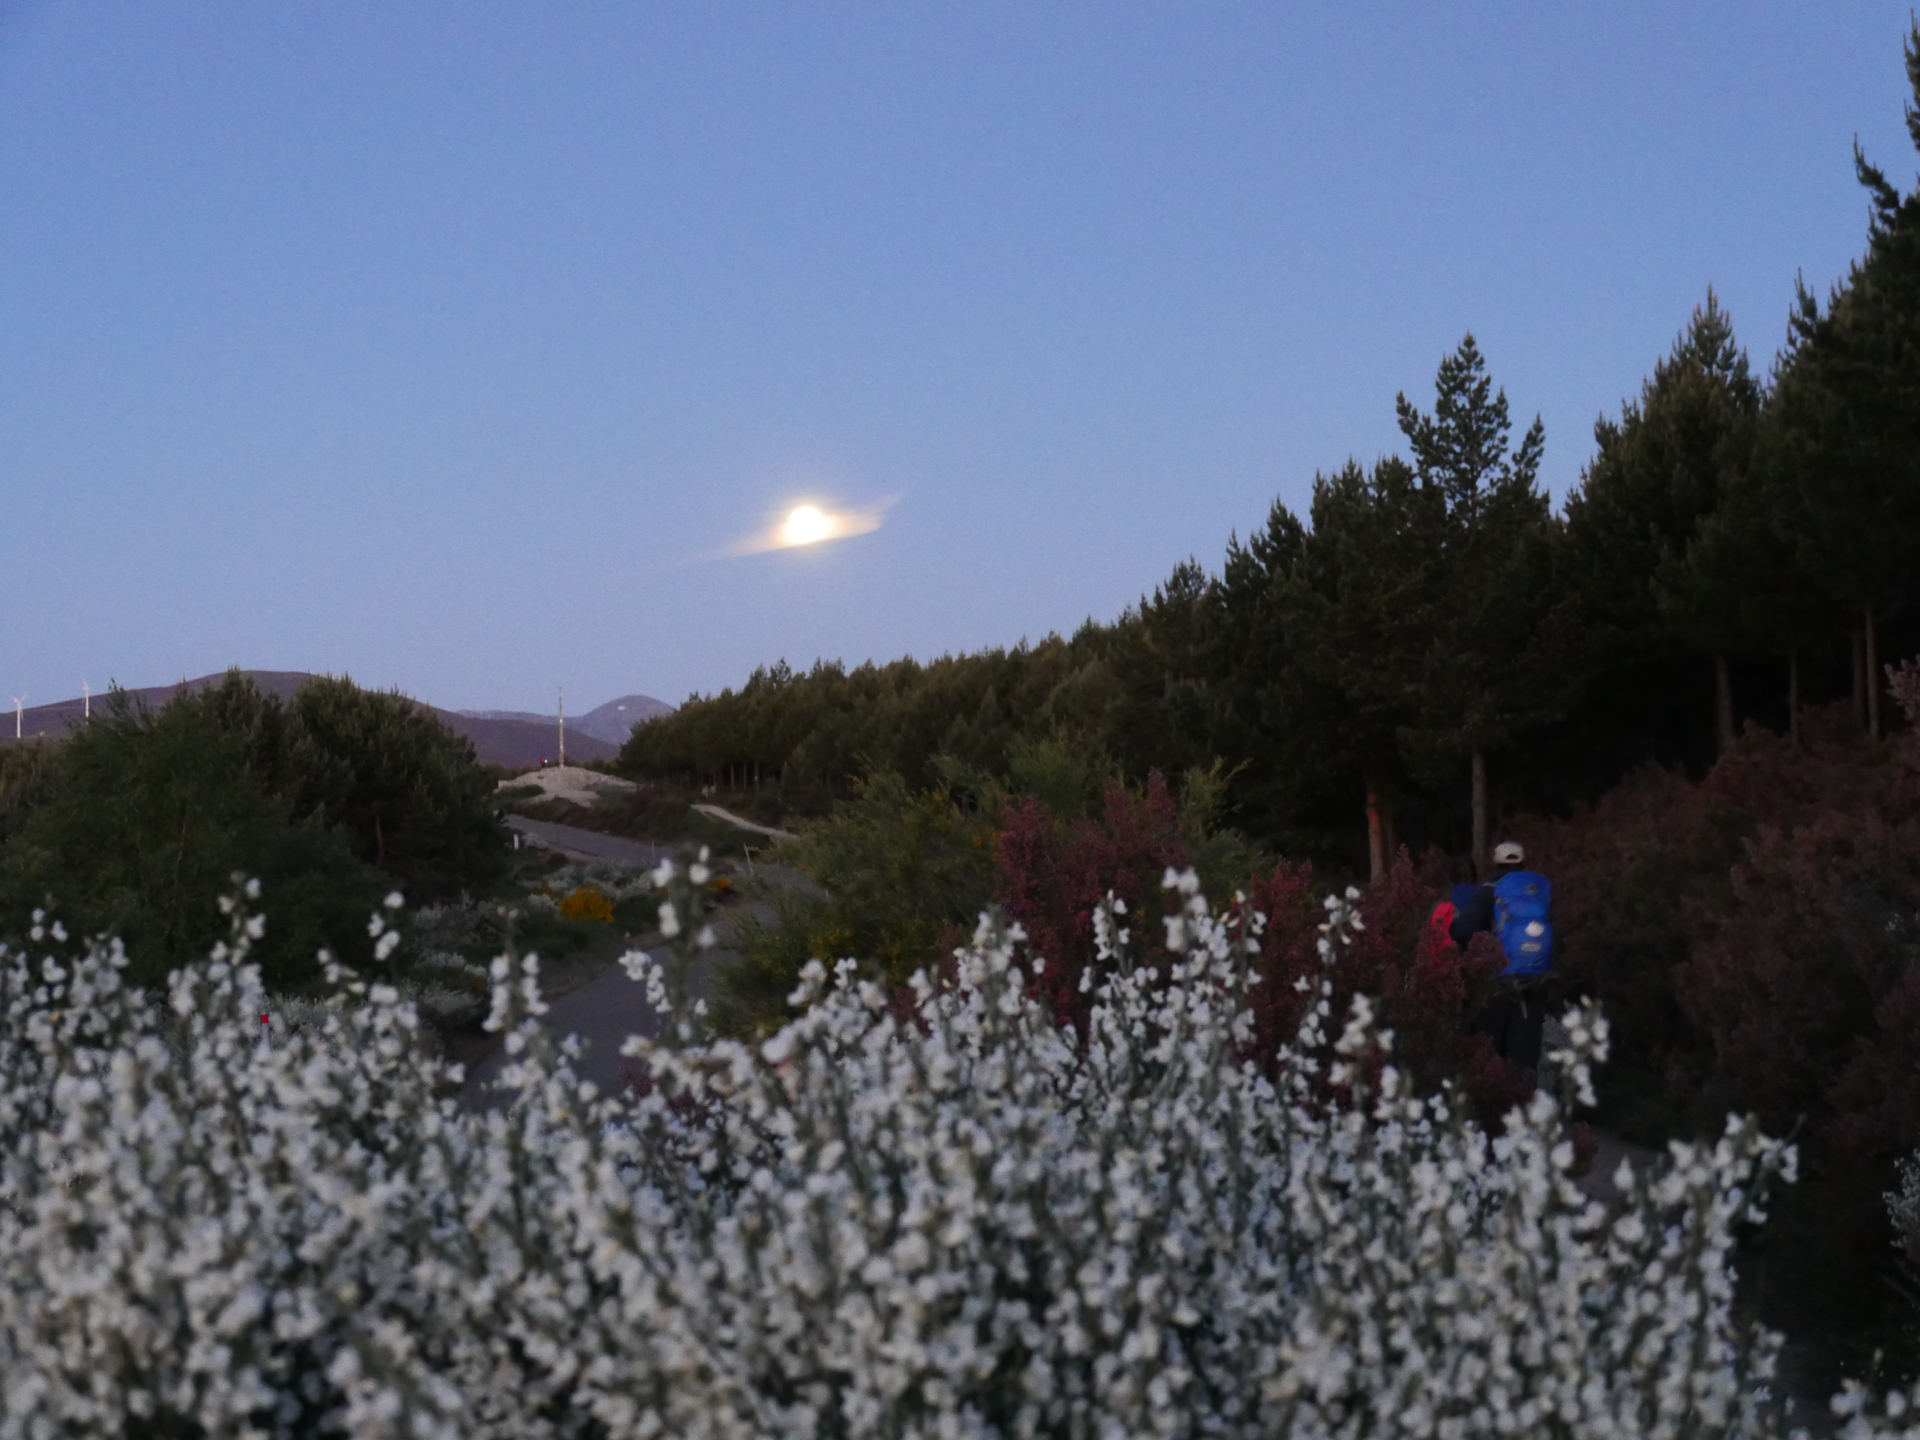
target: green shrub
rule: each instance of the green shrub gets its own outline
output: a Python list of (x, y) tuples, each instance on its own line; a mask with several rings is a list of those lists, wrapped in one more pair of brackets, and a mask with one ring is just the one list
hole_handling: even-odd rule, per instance
[[(504, 875), (507, 846), (490, 777), (475, 761), (471, 742), (450, 730), (415, 702), (397, 693), (362, 690), (347, 679), (327, 677), (304, 684), (286, 707), (283, 748), (268, 772), (269, 789), (285, 797), (298, 817), (312, 816), (345, 829), (359, 857), (396, 879), (412, 897), (429, 901), (489, 887)], [(262, 707), (271, 713), (271, 697), (259, 696)]]
[(273, 925), (254, 950), (269, 985), (297, 989), (318, 977), (314, 954), (325, 945), (350, 960), (370, 949), (364, 925), (383, 888), (380, 878), (355, 859), (346, 838), (315, 817), (295, 821), (286, 802), (265, 792), (248, 760), (249, 734), (209, 722), (209, 705), (180, 700), (148, 715), (116, 692), (90, 723), (65, 742), (39, 778), (40, 793), (8, 836), (0, 870), (0, 897), (14, 927), (57, 894), (60, 920), (85, 934), (115, 932), (137, 956), (130, 979), (157, 984), (171, 968), (203, 956), (227, 927), (216, 900), (241, 870), (258, 877), (273, 906)]
[(945, 936), (960, 937), (994, 894), (993, 824), (986, 814), (964, 808), (944, 790), (912, 790), (898, 775), (882, 774), (858, 784), (853, 797), (776, 848), (775, 859), (800, 868), (823, 888), (787, 888), (779, 894), (771, 923), (742, 925), (737, 941), (743, 959), (722, 977), (723, 1017), (735, 1028), (752, 1032), (773, 1028), (790, 1016), (787, 1000), (807, 962), (858, 955), (891, 985), (903, 983), (914, 970), (939, 961)]
[(57, 894), (65, 923), (91, 933), (110, 929), (137, 947), (142, 984), (207, 951), (222, 924), (213, 899), (239, 870), (262, 879), (276, 924), (257, 951), (270, 984), (295, 989), (317, 976), (315, 954), (324, 946), (348, 960), (368, 951), (365, 917), (382, 892), (395, 887), (429, 903), (492, 887), (505, 876), (507, 848), (489, 777), (474, 761), (470, 745), (404, 696), (363, 691), (344, 678), (312, 680), (285, 703), (232, 671), (217, 685), (177, 696), (153, 713), (116, 690), (63, 744), (10, 749), (0, 767), (0, 913), (14, 929)]

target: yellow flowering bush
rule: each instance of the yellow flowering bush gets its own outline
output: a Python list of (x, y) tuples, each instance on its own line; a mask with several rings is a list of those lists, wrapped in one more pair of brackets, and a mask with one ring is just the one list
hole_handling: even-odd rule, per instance
[(595, 885), (581, 885), (562, 898), (558, 905), (561, 915), (570, 920), (588, 919), (611, 923), (614, 917), (613, 903), (606, 894)]

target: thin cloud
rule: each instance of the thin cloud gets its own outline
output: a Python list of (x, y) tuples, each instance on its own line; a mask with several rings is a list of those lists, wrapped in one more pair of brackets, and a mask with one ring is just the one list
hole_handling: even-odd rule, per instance
[(881, 527), (885, 514), (902, 497), (894, 495), (862, 508), (840, 510), (815, 502), (801, 501), (774, 517), (759, 531), (738, 541), (719, 552), (721, 556), (741, 556), (823, 543), (875, 532)]

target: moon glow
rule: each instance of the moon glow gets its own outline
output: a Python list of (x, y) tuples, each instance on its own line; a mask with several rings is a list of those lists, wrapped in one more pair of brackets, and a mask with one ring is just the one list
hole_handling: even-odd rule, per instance
[(886, 513), (901, 497), (895, 494), (858, 508), (839, 509), (814, 501), (797, 501), (784, 510), (770, 513), (766, 518), (763, 529), (730, 545), (715, 555), (740, 556), (815, 545), (867, 534), (879, 529)]
[(788, 517), (782, 529), (781, 537), (784, 544), (790, 546), (811, 544), (832, 537), (836, 532), (835, 524), (814, 505), (802, 505), (795, 508)]

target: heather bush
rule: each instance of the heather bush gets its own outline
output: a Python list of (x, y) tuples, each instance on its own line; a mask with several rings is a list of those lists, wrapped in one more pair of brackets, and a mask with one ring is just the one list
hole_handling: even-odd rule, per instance
[(1092, 956), (1091, 915), (1110, 890), (1129, 901), (1153, 904), (1159, 878), (1170, 865), (1192, 868), (1227, 894), (1243, 887), (1264, 859), (1241, 835), (1218, 824), (1229, 778), (1222, 766), (1188, 771), (1176, 799), (1158, 771), (1139, 789), (1124, 786), (1104, 751), (1058, 730), (1012, 746), (1006, 776), (949, 754), (933, 757), (934, 786), (917, 790), (889, 771), (853, 783), (853, 794), (776, 849), (774, 859), (802, 870), (811, 884), (776, 882), (759, 888), (772, 916), (745, 920), (731, 937), (744, 959), (722, 976), (720, 1017), (731, 1032), (768, 1034), (788, 1017), (787, 998), (807, 961), (859, 955), (873, 977), (898, 990), (916, 967), (937, 966), (968, 933), (981, 908), (995, 903), (1024, 926), (1052, 967), (1041, 985), (1059, 1017), (1071, 1021), (1081, 1007), (1074, 981)]
[(1803, 1114), (1820, 1121), (1825, 1141), (1848, 1152), (1889, 1160), (1902, 1145), (1920, 1138), (1920, 1099), (1911, 1083), (1920, 1051), (1920, 822), (1894, 822), (1870, 810), (1829, 814), (1789, 830), (1768, 825), (1748, 843), (1743, 860), (1731, 869), (1731, 904), (1698, 917), (1691, 956), (1677, 977), (1682, 1004), (1712, 1050), (1702, 1098), (1708, 1104), (1734, 1097), (1774, 1125), (1787, 1125)]
[(1894, 1160), (1920, 1144), (1920, 965), (1920, 737), (1908, 732), (1881, 743), (1864, 738), (1843, 707), (1807, 713), (1801, 746), (1753, 729), (1700, 781), (1653, 770), (1637, 776), (1589, 813), (1553, 824), (1520, 827), (1531, 854), (1554, 881), (1560, 971), (1571, 988), (1603, 1002), (1619, 1036), (1620, 1064), (1602, 1096), (1606, 1122), (1647, 1142), (1699, 1132), (1730, 1108), (1753, 1113), (1777, 1132), (1798, 1126), (1811, 1180), (1797, 1244), (1807, 1251), (1805, 1285), (1832, 1289), (1856, 1317), (1870, 1314), (1886, 1262), (1887, 1227), (1879, 1196), (1894, 1182)]
[[(1111, 895), (1144, 915), (1158, 908), (1161, 878), (1170, 868), (1185, 869), (1189, 859), (1179, 813), (1163, 776), (1154, 771), (1142, 793), (1134, 793), (1114, 778), (1105, 782), (1098, 819), (1077, 814), (1061, 819), (1032, 793), (1006, 809), (995, 845), (999, 882), (997, 897), (1006, 915), (1020, 925), (1034, 953), (1045, 959), (1045, 968), (1032, 979), (1036, 991), (1063, 1023), (1084, 1018), (1089, 990), (1081, 984), (1096, 960), (1094, 915)], [(1143, 943), (1155, 943), (1151, 932)]]
[[(1046, 962), (1028, 981), (1059, 1023), (1080, 1026), (1088, 1004), (1082, 978), (1098, 968), (1093, 920), (1111, 896), (1143, 915), (1158, 913), (1164, 873), (1189, 866), (1199, 852), (1232, 889), (1246, 888), (1269, 921), (1253, 1012), (1258, 1050), (1269, 1058), (1300, 1023), (1303, 1000), (1291, 983), (1317, 971), (1322, 908), (1311, 865), (1280, 862), (1268, 877), (1256, 874), (1257, 854), (1235, 833), (1213, 826), (1225, 780), (1218, 770), (1191, 772), (1176, 795), (1158, 771), (1137, 791), (1108, 774), (1092, 807), (1084, 795), (1101, 772), (1051, 744), (1021, 749), (1015, 778), (1038, 787), (1011, 800), (997, 780), (951, 763), (941, 768), (954, 789), (912, 793), (895, 776), (862, 783), (854, 796), (780, 852), (826, 884), (826, 892), (789, 891), (777, 899), (774, 924), (744, 929), (745, 963), (722, 978), (728, 1029), (769, 1034), (787, 1014), (786, 997), (807, 961), (851, 953), (870, 958), (865, 975), (896, 991), (916, 965), (936, 965), (965, 933), (959, 922), (992, 900), (1022, 929), (1029, 949)], [(1504, 961), (1491, 937), (1478, 940), (1466, 955), (1427, 933), (1431, 910), (1447, 887), (1437, 855), (1417, 870), (1403, 852), (1390, 876), (1366, 889), (1361, 902), (1370, 924), (1356, 936), (1335, 983), (1339, 1008), (1366, 993), (1399, 1037), (1398, 1062), (1424, 1094), (1458, 1080), (1483, 1118), (1494, 1118), (1533, 1092), (1534, 1077), (1507, 1066), (1469, 1026)], [(1150, 962), (1165, 968), (1151, 933), (1142, 943)]]
[[(1211, 916), (1192, 876), (1173, 877), (1173, 912), (1149, 927), (1119, 902), (1099, 908), (1083, 1029), (1063, 1029), (1032, 994), (1019, 932), (985, 919), (943, 979), (916, 975), (907, 1014), (849, 964), (809, 967), (798, 1017), (762, 1045), (702, 1039), (700, 1006), (685, 1004), (687, 967), (712, 943), (704, 865), (662, 868), (664, 955), (627, 960), (670, 1019), (663, 1040), (628, 1042), (647, 1093), (609, 1098), (574, 1077), (575, 1045), (546, 1038), (535, 958), (495, 961), (492, 1026), (506, 1034), (505, 1104), (479, 1112), (440, 1095), (450, 1074), (414, 1039), (421, 1021), (392, 987), (334, 970), (342, 1000), (263, 1040), (251, 947), (262, 925), (234, 902), (228, 939), (157, 995), (128, 987), (117, 942), (79, 943), (44, 921), (0, 972), (0, 1435), (712, 1436), (825, 1435), (1762, 1436), (1778, 1433), (1765, 1393), (1776, 1342), (1735, 1319), (1732, 1232), (1759, 1219), (1768, 1184), (1792, 1173), (1793, 1153), (1744, 1120), (1643, 1175), (1621, 1168), (1622, 1205), (1593, 1204), (1572, 1183), (1559, 1101), (1540, 1094), (1488, 1135), (1443, 1090), (1414, 1094), (1364, 996), (1340, 1018), (1332, 984), (1360, 934), (1345, 902), (1330, 902), (1301, 1024), (1270, 1071), (1246, 1062), (1261, 921), (1251, 909)], [(1586, 1099), (1607, 1028), (1591, 1008), (1567, 1014), (1566, 1082)], [(375, 948), (390, 957), (396, 932), (379, 916)], [(1130, 928), (1153, 930), (1152, 964)]]

